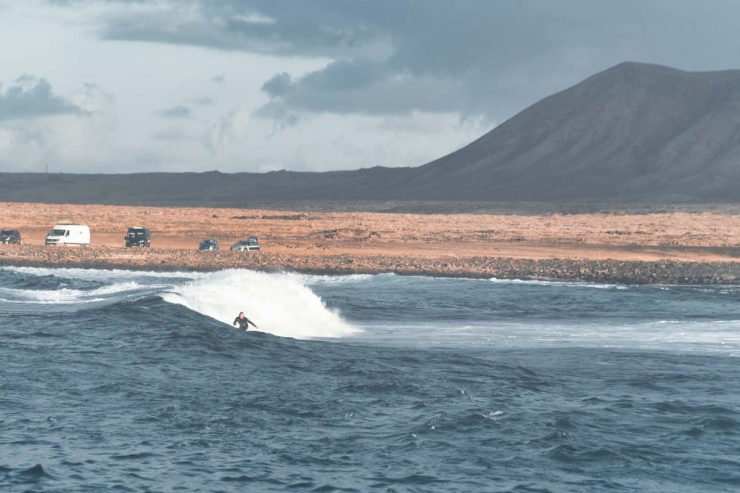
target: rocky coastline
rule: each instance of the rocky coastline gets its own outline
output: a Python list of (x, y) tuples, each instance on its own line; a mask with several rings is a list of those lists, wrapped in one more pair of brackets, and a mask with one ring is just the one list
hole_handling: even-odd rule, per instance
[(393, 273), (400, 275), (414, 275), (469, 278), (484, 278), (636, 284), (735, 284), (740, 282), (740, 262), (695, 262), (664, 260), (657, 261), (558, 259), (522, 259), (502, 257), (475, 256), (462, 258), (353, 254), (283, 254), (221, 251), (215, 252), (201, 252), (185, 249), (126, 249), (107, 247), (69, 248), (16, 245), (5, 245), (0, 248), (0, 266), (15, 266), (146, 270), (161, 271), (209, 271), (238, 268), (265, 271), (285, 271), (339, 275)]

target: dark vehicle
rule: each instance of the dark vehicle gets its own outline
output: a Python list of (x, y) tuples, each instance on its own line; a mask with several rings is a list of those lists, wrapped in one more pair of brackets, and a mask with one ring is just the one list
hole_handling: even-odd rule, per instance
[(219, 250), (219, 245), (217, 241), (215, 240), (209, 239), (205, 239), (203, 240), (202, 240), (198, 248), (198, 250), (203, 251), (215, 251)]
[(21, 244), (21, 234), (19, 230), (15, 229), (11, 229), (9, 230), (0, 230), (0, 244)]
[(244, 240), (240, 240), (232, 245), (229, 250), (236, 251), (259, 251), (260, 249), (258, 238), (254, 236), (251, 236)]
[(147, 228), (139, 227), (129, 227), (127, 234), (124, 238), (126, 247), (150, 247), (150, 232)]

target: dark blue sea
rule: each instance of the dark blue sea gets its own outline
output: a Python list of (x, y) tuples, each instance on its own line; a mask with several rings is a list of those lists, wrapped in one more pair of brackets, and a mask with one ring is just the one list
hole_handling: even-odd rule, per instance
[[(406, 492), (740, 492), (740, 286), (636, 286), (408, 277), (390, 275), (331, 277), (232, 270), (212, 273), (162, 273), (5, 267), (0, 270), (0, 492), (122, 492), (363, 491)], [(228, 325), (242, 309), (261, 331), (240, 331)]]

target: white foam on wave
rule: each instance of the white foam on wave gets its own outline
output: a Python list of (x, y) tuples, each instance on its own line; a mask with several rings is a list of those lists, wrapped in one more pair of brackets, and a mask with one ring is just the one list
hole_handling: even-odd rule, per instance
[(56, 290), (41, 290), (0, 288), (0, 301), (11, 303), (65, 304), (89, 303), (103, 301), (107, 299), (118, 300), (123, 295), (137, 292), (145, 288), (150, 290), (161, 289), (163, 286), (142, 286), (135, 282), (125, 282), (112, 284), (89, 290), (83, 290), (64, 288)]
[(25, 267), (4, 266), (0, 270), (3, 270), (36, 276), (52, 276), (64, 279), (73, 279), (91, 281), (102, 281), (106, 282), (116, 280), (145, 279), (168, 279), (197, 278), (206, 275), (206, 273), (177, 271), (151, 271), (115, 269), (60, 268)]
[(579, 281), (559, 281), (537, 280), (511, 279), (490, 278), (488, 281), (493, 283), (502, 284), (514, 284), (540, 286), (556, 286), (575, 287), (599, 289), (616, 289), (620, 290), (629, 289), (628, 285), (601, 283), (594, 283)]
[(171, 292), (163, 294), (165, 301), (178, 304), (230, 325), (241, 310), (259, 326), (259, 330), (276, 335), (301, 339), (342, 337), (355, 333), (357, 329), (345, 321), (335, 312), (326, 307), (322, 300), (305, 285), (305, 279), (296, 274), (282, 273), (278, 274), (243, 270), (225, 270), (203, 275), (183, 285), (175, 286)]
[(514, 321), (449, 323), (444, 325), (423, 323), (379, 324), (367, 324), (359, 338), (374, 344), (405, 345), (421, 347), (490, 347), (512, 349), (537, 348), (609, 348), (697, 353), (720, 353), (730, 356), (740, 356), (740, 320), (708, 320), (702, 321), (666, 320), (635, 322), (552, 322), (528, 320), (519, 322)]
[(341, 285), (342, 284), (354, 284), (371, 280), (378, 275), (366, 274), (329, 275), (311, 274), (307, 274), (295, 273), (296, 278), (307, 284)]

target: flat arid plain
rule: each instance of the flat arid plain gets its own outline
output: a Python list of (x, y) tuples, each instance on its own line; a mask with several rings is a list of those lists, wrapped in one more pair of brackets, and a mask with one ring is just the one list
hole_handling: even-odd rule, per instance
[[(177, 208), (16, 203), (0, 203), (0, 228), (18, 228), (23, 234), (23, 246), (0, 245), (0, 265), (124, 268), (163, 270), (211, 270), (229, 268), (337, 273), (370, 273), (387, 272), (447, 276), (577, 280), (623, 282), (708, 283), (736, 282), (740, 277), (740, 215), (725, 212), (609, 213), (530, 215), (498, 214), (419, 214), (348, 212), (312, 212), (210, 208)], [(55, 223), (89, 224), (93, 234), (90, 248), (44, 247), (44, 237)], [(152, 231), (152, 249), (124, 249), (123, 238), (128, 226), (146, 226)], [(229, 252), (230, 244), (249, 235), (259, 236), (261, 252)], [(195, 251), (201, 239), (218, 239), (222, 251), (205, 253)]]

